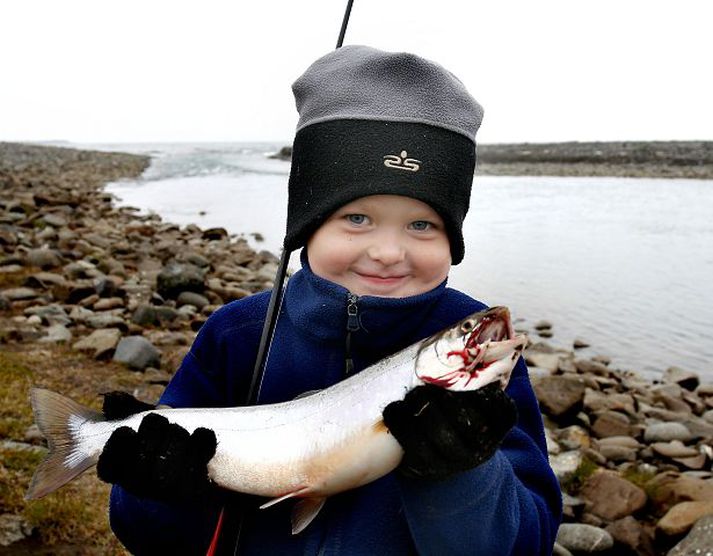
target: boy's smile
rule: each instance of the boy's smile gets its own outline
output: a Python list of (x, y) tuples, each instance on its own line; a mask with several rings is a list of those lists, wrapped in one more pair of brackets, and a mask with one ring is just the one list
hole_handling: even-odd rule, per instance
[(451, 251), (443, 220), (428, 204), (409, 197), (393, 195), (374, 195), (360, 198), (341, 207), (322, 224), (307, 243), (308, 260), (314, 273), (345, 287), (353, 294), (387, 297), (405, 297), (427, 292), (437, 286), (447, 277), (451, 264)]

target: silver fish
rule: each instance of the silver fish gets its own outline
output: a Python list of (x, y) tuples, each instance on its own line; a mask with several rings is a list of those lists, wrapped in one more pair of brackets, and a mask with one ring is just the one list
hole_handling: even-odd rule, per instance
[(49, 453), (34, 474), (25, 499), (38, 499), (62, 486), (96, 463), (111, 434), (120, 427), (128, 426), (136, 431), (145, 415), (156, 413), (192, 432), (200, 426), (214, 430), (217, 440), (216, 454), (208, 463), (208, 476), (218, 485), (227, 489), (272, 498), (263, 508), (292, 497), (301, 498), (293, 513), (293, 533), (299, 533), (315, 517), (328, 496), (363, 485), (384, 475), (397, 467), (403, 455), (403, 450), (382, 422), (382, 412), (390, 402), (403, 399), (407, 392), (421, 384), (432, 383), (454, 391), (475, 390), (496, 381), (504, 388), (527, 340), (525, 336), (514, 334), (508, 308), (496, 307), (470, 316), (447, 329), (415, 344), (322, 391), (284, 403), (234, 408), (167, 408), (138, 413), (122, 420), (107, 421), (101, 414), (49, 390), (33, 388), (31, 398), (35, 421), (48, 441)]

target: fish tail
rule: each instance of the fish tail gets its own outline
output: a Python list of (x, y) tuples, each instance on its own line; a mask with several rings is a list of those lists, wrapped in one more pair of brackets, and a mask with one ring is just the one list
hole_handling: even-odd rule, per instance
[(59, 488), (73, 479), (87, 469), (96, 464), (99, 455), (88, 455), (82, 448), (75, 432), (82, 423), (103, 421), (105, 417), (100, 413), (81, 405), (61, 395), (46, 389), (33, 388), (30, 395), (35, 421), (48, 443), (49, 452), (35, 472), (25, 497), (26, 500), (39, 499)]

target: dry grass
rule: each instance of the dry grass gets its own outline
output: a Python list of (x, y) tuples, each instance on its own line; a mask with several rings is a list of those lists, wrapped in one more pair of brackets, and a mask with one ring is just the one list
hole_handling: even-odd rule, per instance
[[(0, 513), (20, 514), (36, 529), (32, 543), (46, 549), (57, 547), (58, 552), (69, 551), (74, 554), (127, 554), (109, 529), (107, 505), (109, 486), (98, 480), (93, 470), (39, 501), (24, 501), (24, 496), (35, 468), (42, 458), (42, 453), (5, 447), (0, 450)], [(99, 409), (101, 404), (100, 392), (119, 389), (133, 392), (143, 399), (155, 401), (162, 391), (162, 386), (145, 384), (141, 374), (132, 372), (116, 364), (97, 362), (66, 347), (39, 347), (31, 345), (9, 345), (0, 350), (0, 397), (3, 401), (0, 411), (0, 442), (5, 440), (24, 441), (26, 430), (33, 422), (29, 398), (30, 386), (40, 386), (60, 392), (83, 404)]]

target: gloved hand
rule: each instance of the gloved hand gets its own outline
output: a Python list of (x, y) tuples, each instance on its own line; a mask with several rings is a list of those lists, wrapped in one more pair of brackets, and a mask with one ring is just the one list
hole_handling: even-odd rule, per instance
[(475, 391), (463, 392), (453, 392), (437, 386), (428, 384), (417, 387), (408, 393), (403, 400), (390, 403), (383, 411), (383, 421), (405, 451), (399, 470), (407, 476), (440, 480), (475, 467), (491, 458), (507, 433), (514, 425), (517, 419), (517, 411), (514, 401), (495, 383)]
[(112, 433), (99, 458), (97, 465), (97, 474), (101, 480), (119, 485), (136, 496), (172, 503), (195, 502), (216, 494), (217, 490), (208, 478), (207, 463), (215, 453), (217, 444), (214, 431), (204, 428), (198, 428), (191, 434), (181, 426), (170, 423), (165, 417), (155, 414), (150, 414), (143, 418), (137, 432), (128, 427), (120, 427)]
[(136, 413), (156, 409), (156, 406), (139, 400), (126, 392), (120, 391), (112, 391), (102, 394), (104, 398), (102, 409), (104, 416), (107, 420), (118, 420), (126, 418)]

